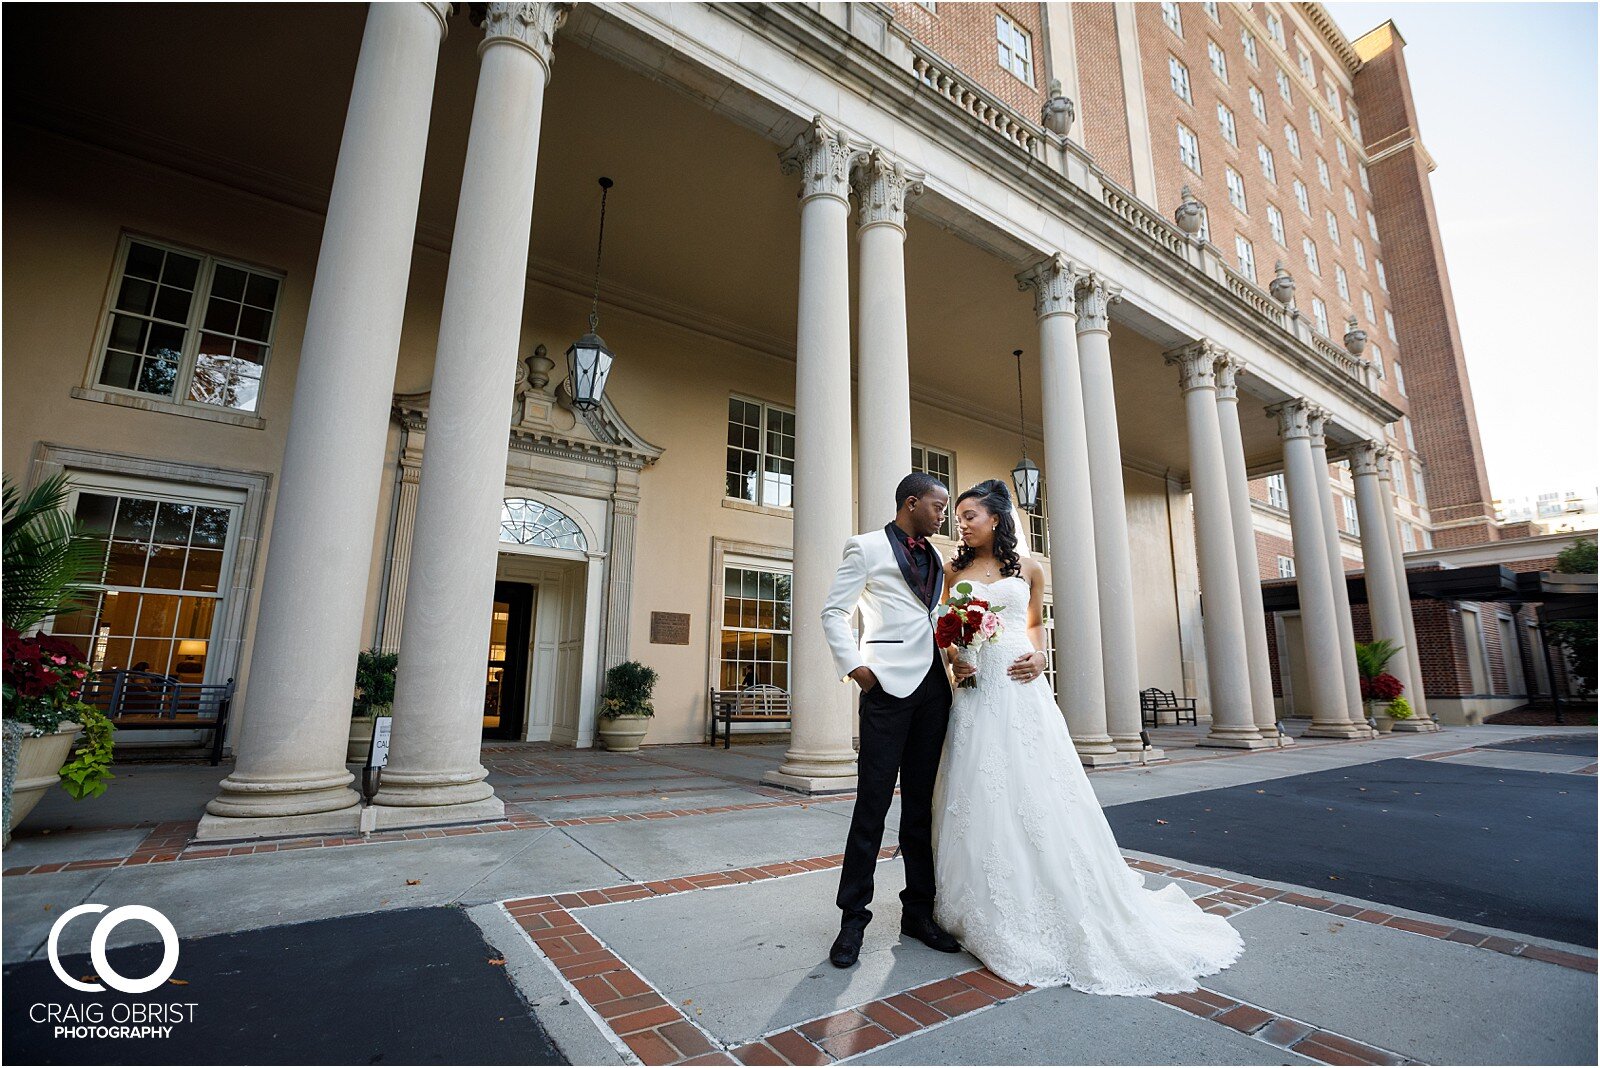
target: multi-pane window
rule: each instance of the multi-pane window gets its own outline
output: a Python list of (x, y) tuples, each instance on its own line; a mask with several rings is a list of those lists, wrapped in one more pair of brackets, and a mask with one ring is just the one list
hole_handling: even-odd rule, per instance
[(1342, 116), (1340, 95), (1337, 86), (1331, 81), (1325, 85), (1325, 92), (1330, 107), (1337, 118)]
[[(953, 483), (954, 460), (952, 454), (929, 447), (913, 445), (911, 450), (912, 468), (913, 472), (928, 474), (938, 479), (948, 492), (953, 493)], [(948, 507), (946, 511), (943, 524), (940, 533), (949, 538), (955, 538), (955, 507)]]
[(1221, 47), (1213, 40), (1208, 40), (1207, 50), (1209, 63), (1216, 76), (1226, 83), (1228, 78), (1226, 59)]
[(1270, 148), (1263, 143), (1258, 143), (1258, 158), (1263, 175), (1270, 182), (1276, 185), (1276, 179), (1274, 158)]
[(1354, 257), (1359, 267), (1364, 270), (1367, 270), (1367, 265), (1364, 245), (1358, 236), (1352, 236), (1352, 242)]
[(1362, 187), (1370, 196), (1371, 191), (1369, 170), (1366, 165), (1358, 162), (1357, 167), (1359, 180)]
[(1047, 600), (1041, 603), (1041, 624), (1045, 633), (1045, 642), (1046, 666), (1043, 673), (1050, 687), (1051, 692), (1059, 697), (1056, 672), (1053, 603)]
[(1325, 303), (1319, 298), (1314, 297), (1312, 303), (1314, 317), (1318, 331), (1326, 337), (1330, 335), (1329, 317)]
[(1302, 246), (1306, 264), (1313, 274), (1320, 275), (1317, 246), (1308, 235), (1302, 239)]
[(1362, 295), (1363, 308), (1368, 321), (1376, 325), (1376, 317), (1373, 299), (1369, 291), (1363, 290)]
[(1218, 102), (1217, 109), (1219, 127), (1223, 137), (1231, 144), (1238, 146), (1237, 133), (1234, 113), (1225, 104)]
[(1281, 47), (1285, 47), (1285, 38), (1282, 23), (1276, 14), (1269, 11), (1266, 15), (1266, 26), (1269, 36)]
[(1336, 138), (1335, 144), (1336, 148), (1336, 153), (1341, 164), (1344, 169), (1348, 170), (1349, 166), (1348, 152), (1345, 144), (1342, 138)]
[(1291, 104), (1293, 99), (1290, 79), (1286, 72), (1280, 67), (1276, 73), (1276, 79), (1280, 96), (1285, 102)]
[(1245, 189), (1242, 177), (1230, 167), (1225, 172), (1229, 201), (1242, 212), (1247, 211), (1247, 207)]
[(1383, 314), (1385, 322), (1386, 332), (1391, 341), (1397, 341), (1396, 332), (1393, 314), (1389, 309), (1385, 309)]
[(1169, 55), (1169, 67), (1170, 83), (1175, 95), (1186, 102), (1192, 103), (1189, 74), (1187, 67), (1175, 57)]
[(1410, 552), (1416, 550), (1416, 543), (1413, 526), (1409, 523), (1402, 523), (1401, 526), (1403, 546), (1405, 551)]
[(1359, 214), (1354, 193), (1347, 185), (1343, 188), (1345, 202), (1348, 214), (1353, 218), (1359, 219)]
[(1388, 290), (1385, 268), (1381, 259), (1374, 258), (1374, 266), (1380, 288), (1386, 291)]
[(1031, 53), (1031, 40), (1030, 35), (1004, 14), (996, 11), (997, 57), (1000, 66), (1029, 85), (1033, 85), (1033, 71)]
[(1402, 415), (1402, 426), (1404, 438), (1408, 450), (1416, 452), (1416, 445), (1413, 428), (1408, 416)]
[(1236, 251), (1239, 272), (1252, 282), (1257, 280), (1255, 257), (1252, 244), (1241, 235), (1236, 235)]
[(1286, 123), (1284, 127), (1284, 135), (1289, 149), (1292, 155), (1298, 160), (1301, 156), (1300, 142), (1298, 132), (1294, 126)]
[(1356, 501), (1351, 497), (1342, 497), (1345, 522), (1345, 530), (1353, 536), (1360, 536), (1360, 527)]
[(1264, 123), (1267, 121), (1267, 113), (1264, 95), (1258, 87), (1253, 84), (1249, 86), (1248, 93), (1252, 112), (1256, 118)]
[(725, 566), (719, 657), (719, 689), (740, 691), (767, 686), (786, 692), (790, 689), (790, 647), (792, 620), (791, 576), (786, 570), (753, 566)]
[(1320, 139), (1322, 135), (1322, 127), (1320, 115), (1314, 104), (1308, 104), (1308, 121), (1313, 134)]
[(1281, 212), (1276, 206), (1269, 204), (1267, 208), (1267, 216), (1272, 237), (1280, 245), (1286, 246), (1286, 242), (1284, 220)]
[(103, 586), (82, 609), (56, 616), (50, 630), (81, 648), (94, 671), (132, 669), (176, 677), (181, 682), (203, 682), (226, 585), (222, 578), (237, 507), (204, 504), (152, 494), (85, 490), (79, 493), (74, 509), (76, 518), (97, 545), (97, 584)]
[(118, 278), (106, 316), (95, 381), (102, 387), (196, 405), (250, 412), (258, 411), (262, 378), (269, 356), (282, 278), (201, 254), (140, 239), (125, 238), (119, 251)]
[(1035, 508), (1025, 513), (1029, 547), (1031, 552), (1038, 556), (1049, 557), (1050, 543), (1047, 517), (1046, 496), (1046, 486), (1043, 476), (1041, 476)]
[(1259, 55), (1256, 37), (1247, 29), (1241, 27), (1240, 40), (1244, 53), (1248, 61), (1254, 66), (1259, 66)]
[(1270, 506), (1281, 510), (1287, 509), (1288, 503), (1285, 478), (1284, 474), (1273, 474), (1266, 477), (1267, 502)]
[(1310, 207), (1308, 194), (1306, 186), (1297, 178), (1293, 180), (1293, 188), (1297, 204), (1302, 213), (1308, 216), (1310, 215)]
[(1407, 396), (1406, 390), (1405, 381), (1402, 365), (1397, 360), (1394, 365), (1396, 388), (1401, 396)]
[(1375, 241), (1379, 240), (1377, 229), (1375, 216), (1373, 212), (1369, 210), (1366, 212), (1367, 226), (1371, 239)]
[(1355, 136), (1359, 144), (1364, 140), (1358, 116), (1357, 111), (1354, 105), (1348, 105), (1346, 111), (1346, 115), (1352, 132)]
[(1295, 577), (1295, 564), (1293, 558), (1281, 554), (1276, 557), (1278, 576), (1280, 579), (1285, 578), (1291, 578)]
[(1423, 478), (1423, 473), (1420, 465), (1413, 462), (1412, 471), (1414, 498), (1419, 507), (1427, 507), (1427, 496)]
[(1340, 232), (1337, 218), (1332, 211), (1325, 211), (1325, 219), (1328, 235), (1335, 245), (1340, 244)]
[(1335, 264), (1335, 272), (1336, 286), (1341, 299), (1346, 301), (1350, 300), (1350, 293), (1347, 275), (1342, 266)]
[(1182, 22), (1179, 4), (1170, 0), (1163, 0), (1161, 5), (1163, 21), (1170, 29), (1181, 37), (1182, 33)]
[(1215, 23), (1220, 24), (1220, 17), (1218, 4), (1213, 0), (1204, 0), (1202, 6), (1209, 18)]
[[(1376, 345), (1369, 345), (1368, 350), (1370, 358), (1379, 377), (1381, 379), (1386, 377), (1385, 365), (1382, 350)], [(1396, 368), (1397, 372), (1399, 368), (1398, 362)], [(1403, 393), (1403, 387), (1401, 391)]]
[(1312, 58), (1305, 48), (1297, 42), (1298, 62), (1302, 76), (1314, 86), (1316, 81)]
[(555, 508), (532, 499), (515, 497), (503, 499), (498, 540), (512, 544), (587, 551), (587, 542), (582, 530), (571, 518)]
[(1320, 155), (1316, 157), (1316, 164), (1319, 180), (1324, 189), (1331, 192), (1331, 179), (1329, 169), (1324, 159)]
[(1177, 126), (1177, 135), (1180, 158), (1181, 162), (1197, 174), (1201, 174), (1201, 160), (1198, 139), (1194, 132), (1180, 122)]
[(731, 396), (729, 403), (725, 495), (731, 498), (774, 507), (792, 508), (795, 465), (795, 416), (793, 412), (754, 401)]

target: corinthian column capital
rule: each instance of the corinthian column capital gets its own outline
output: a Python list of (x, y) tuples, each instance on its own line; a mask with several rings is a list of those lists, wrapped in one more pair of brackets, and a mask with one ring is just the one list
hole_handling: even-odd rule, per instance
[(1326, 409), (1313, 405), (1308, 412), (1308, 427), (1313, 448), (1326, 448), (1325, 432), (1331, 415)]
[(1380, 457), (1384, 451), (1384, 446), (1377, 441), (1367, 440), (1352, 445), (1347, 453), (1353, 475), (1357, 477), (1366, 476), (1378, 476), (1380, 472)]
[(857, 197), (860, 210), (859, 226), (862, 230), (872, 225), (887, 224), (904, 230), (906, 205), (924, 191), (924, 174), (910, 169), (878, 148), (874, 147), (855, 156), (851, 174), (851, 186)]
[(1305, 398), (1298, 398), (1268, 407), (1267, 414), (1277, 417), (1279, 434), (1281, 440), (1310, 439), (1314, 445), (1320, 444), (1323, 413), (1318, 407)]
[(1180, 387), (1185, 393), (1198, 389), (1217, 389), (1217, 362), (1228, 357), (1227, 351), (1209, 339), (1200, 339), (1164, 353), (1165, 362), (1180, 367)]
[(1217, 388), (1219, 400), (1237, 400), (1238, 393), (1237, 376), (1248, 367), (1243, 360), (1233, 354), (1225, 354), (1216, 361)]
[(565, 21), (572, 7), (571, 3), (549, 2), (488, 3), (482, 21), (485, 36), (478, 49), (479, 55), (495, 44), (509, 44), (521, 47), (530, 52), (543, 66), (547, 81), (551, 74), (555, 34)]
[(1059, 253), (1057, 253), (1016, 275), (1019, 291), (1033, 291), (1036, 315), (1041, 319), (1056, 314), (1076, 314), (1077, 309), (1075, 295), (1077, 284), (1083, 272)]
[(1077, 329), (1079, 333), (1091, 331), (1109, 332), (1109, 306), (1121, 299), (1122, 287), (1107, 280), (1097, 272), (1090, 271), (1079, 278), (1076, 290), (1078, 322)]
[(779, 158), (783, 174), (801, 174), (802, 186), (799, 196), (803, 200), (819, 196), (832, 196), (848, 204), (849, 181), (852, 160), (861, 150), (847, 134), (830, 124), (819, 115), (814, 118), (809, 126)]

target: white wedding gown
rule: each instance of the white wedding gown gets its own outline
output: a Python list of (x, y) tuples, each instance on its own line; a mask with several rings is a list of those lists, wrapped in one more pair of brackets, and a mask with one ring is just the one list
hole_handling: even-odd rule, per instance
[(1032, 648), (1023, 625), (1030, 588), (1023, 577), (1006, 577), (994, 583), (980, 583), (993, 603), (1004, 605), (1006, 626), (997, 642), (978, 645), (977, 686), (956, 690), (934, 796), (933, 831), (936, 882), (935, 919), (996, 974), (1013, 983), (1041, 987), (1067, 985), (1089, 993), (1138, 996), (1196, 990), (1198, 977), (1224, 970), (1242, 954), (1243, 939), (1223, 917), (1205, 913), (1174, 883), (1153, 892), (1144, 888), (1142, 875), (1127, 865), (1086, 776), (1045, 678), (1019, 684), (1006, 675), (1009, 664)]

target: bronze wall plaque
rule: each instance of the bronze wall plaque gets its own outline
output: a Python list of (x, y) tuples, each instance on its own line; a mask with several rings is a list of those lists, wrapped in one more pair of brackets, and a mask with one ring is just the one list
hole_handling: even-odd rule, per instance
[(657, 644), (689, 645), (690, 613), (659, 612), (651, 612), (650, 643)]

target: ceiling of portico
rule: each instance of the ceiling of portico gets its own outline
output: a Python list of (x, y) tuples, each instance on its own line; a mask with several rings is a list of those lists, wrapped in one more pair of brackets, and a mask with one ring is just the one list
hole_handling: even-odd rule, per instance
[[(603, 293), (656, 305), (779, 358), (789, 358), (795, 334), (799, 229), (795, 179), (779, 173), (776, 145), (685, 96), (566, 40), (560, 40), (544, 110), (530, 258), (536, 275), (585, 292), (593, 262), (599, 174), (615, 179), (608, 209)], [(364, 19), (364, 5), (147, 5), (133, 13), (82, 20), (70, 35), (59, 32), (54, 9), (8, 8), (7, 113), (234, 182), (298, 205), (318, 206), (331, 182)], [(1013, 348), (1026, 350), (1028, 422), (1038, 434), (1038, 336), (1030, 297), (1016, 289), (1013, 265), (916, 215), (909, 223), (906, 264), (913, 391), (958, 409), (988, 413), (1013, 434), (1016, 406)], [(419, 239), (444, 244), (452, 225), (478, 71), (478, 31), (458, 15), (442, 48), (419, 216)], [(1118, 415), (1126, 453), (1146, 467), (1187, 470), (1187, 451), (1176, 371), (1163, 365), (1159, 345), (1125, 328), (1114, 329)], [(1274, 430), (1255, 405), (1244, 404), (1246, 445), (1253, 463), (1277, 453)]]

